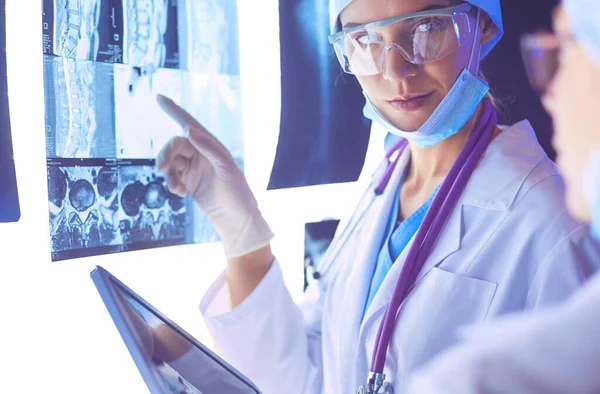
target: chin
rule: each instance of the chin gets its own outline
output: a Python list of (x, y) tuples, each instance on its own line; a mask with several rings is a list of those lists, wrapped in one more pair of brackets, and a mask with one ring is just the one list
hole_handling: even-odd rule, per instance
[(570, 215), (581, 222), (590, 223), (592, 219), (592, 215), (591, 211), (581, 193), (577, 193), (567, 188), (566, 201), (566, 205)]
[(392, 122), (395, 126), (404, 131), (411, 132), (417, 131), (428, 119), (431, 115), (433, 111), (429, 111), (430, 110), (426, 109), (404, 113), (397, 111), (384, 113), (385, 118)]

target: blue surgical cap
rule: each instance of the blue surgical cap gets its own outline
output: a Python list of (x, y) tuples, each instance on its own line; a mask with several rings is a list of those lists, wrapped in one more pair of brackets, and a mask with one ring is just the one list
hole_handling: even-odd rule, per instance
[[(482, 46), (481, 59), (483, 59), (492, 50), (502, 37), (503, 33), (503, 27), (501, 9), (500, 0), (467, 0), (466, 2), (471, 4), (479, 8), (490, 16), (492, 20), (498, 27), (498, 32), (492, 40)], [(338, 19), (341, 12), (353, 0), (330, 0), (330, 24), (331, 32), (335, 33), (338, 27)], [(600, 5), (600, 0), (584, 0), (583, 3), (590, 3), (597, 2), (596, 9), (598, 9)], [(577, 0), (573, 0), (573, 2), (577, 2)]]
[(600, 0), (564, 0), (564, 8), (569, 19), (569, 23), (574, 37), (584, 50), (592, 59), (596, 65), (600, 68)]

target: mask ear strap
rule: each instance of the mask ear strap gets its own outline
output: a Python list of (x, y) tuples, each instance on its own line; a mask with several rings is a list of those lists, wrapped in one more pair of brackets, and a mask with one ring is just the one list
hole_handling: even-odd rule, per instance
[[(478, 77), (480, 59), (481, 47), (478, 42), (480, 39), (480, 24), (481, 10), (479, 7), (477, 13), (477, 18), (473, 40), (472, 45), (470, 57), (468, 66), (468, 70), (475, 76)], [(478, 49), (476, 52), (476, 47)]]

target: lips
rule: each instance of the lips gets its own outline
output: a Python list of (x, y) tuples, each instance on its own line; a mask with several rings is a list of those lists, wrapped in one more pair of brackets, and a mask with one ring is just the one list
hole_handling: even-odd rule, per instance
[(432, 93), (428, 93), (424, 94), (416, 94), (397, 97), (391, 100), (386, 101), (394, 108), (399, 111), (406, 112), (414, 111), (420, 109), (426, 104), (428, 100), (432, 95)]

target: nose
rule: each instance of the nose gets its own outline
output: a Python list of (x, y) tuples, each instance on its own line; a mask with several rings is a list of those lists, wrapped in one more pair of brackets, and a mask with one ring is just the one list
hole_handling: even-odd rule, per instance
[(399, 82), (416, 75), (418, 71), (418, 66), (406, 60), (402, 53), (400, 48), (398, 48), (396, 44), (391, 44), (386, 47), (383, 56), (383, 78), (391, 82)]

